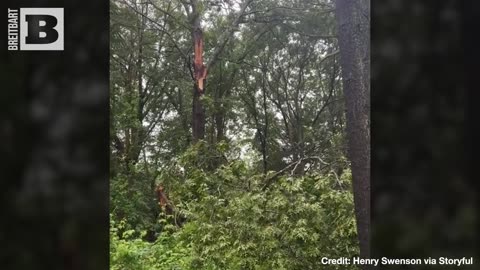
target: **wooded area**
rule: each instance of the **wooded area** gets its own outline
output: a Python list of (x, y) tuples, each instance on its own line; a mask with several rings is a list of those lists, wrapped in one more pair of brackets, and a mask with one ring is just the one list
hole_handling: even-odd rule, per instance
[(319, 259), (369, 255), (370, 179), (369, 1), (327, 0), (111, 0), (110, 110), (111, 164), (111, 210), (110, 239), (111, 269), (358, 269), (354, 266), (323, 266)]

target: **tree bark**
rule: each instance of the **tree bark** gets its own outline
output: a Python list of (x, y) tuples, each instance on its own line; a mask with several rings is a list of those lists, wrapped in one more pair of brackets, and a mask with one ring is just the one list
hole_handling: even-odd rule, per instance
[(336, 0), (336, 15), (338, 30), (338, 39), (340, 51), (340, 61), (342, 69), (343, 86), (345, 98), (347, 115), (346, 114), (347, 126), (348, 153), (352, 168), (354, 201), (358, 235), (360, 246), (360, 256), (364, 258), (370, 257), (370, 132), (370, 126), (369, 113), (370, 109), (369, 58), (370, 0)]
[(192, 113), (193, 111), (192, 120), (192, 129), (193, 141), (195, 142), (199, 140), (204, 139), (205, 133), (205, 109), (202, 102), (201, 98), (203, 94), (199, 89), (197, 84), (195, 84), (193, 88), (193, 104)]
[(192, 131), (193, 141), (195, 142), (204, 138), (205, 134), (205, 110), (202, 101), (202, 97), (204, 93), (205, 80), (207, 73), (206, 67), (203, 62), (203, 32), (201, 26), (201, 17), (202, 15), (199, 9), (197, 0), (192, 0), (191, 3), (192, 12), (191, 16), (192, 30), (192, 38), (194, 50), (194, 61), (193, 65), (194, 71), (193, 97), (192, 112)]

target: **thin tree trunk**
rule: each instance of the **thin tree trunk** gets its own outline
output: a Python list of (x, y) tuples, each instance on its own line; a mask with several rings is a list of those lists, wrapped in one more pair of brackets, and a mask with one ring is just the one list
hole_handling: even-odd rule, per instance
[[(144, 107), (146, 95), (145, 90), (143, 87), (143, 53), (144, 31), (146, 23), (146, 18), (142, 16), (139, 23), (138, 30), (138, 57), (136, 69), (137, 75), (137, 85), (138, 95), (137, 112), (137, 116), (138, 126), (132, 127), (132, 142), (131, 155), (130, 159), (132, 164), (134, 164), (138, 162), (145, 135), (145, 131), (142, 124), (144, 119)], [(142, 13), (148, 13), (148, 4), (140, 8)]]
[(336, 16), (338, 28), (338, 39), (340, 50), (340, 61), (342, 69), (343, 84), (347, 113), (346, 117), (347, 123), (348, 152), (352, 167), (353, 187), (356, 219), (360, 248), (360, 256), (367, 259), (370, 255), (370, 133), (369, 114), (370, 106), (369, 73), (369, 54), (370, 0), (336, 0)]
[(223, 108), (220, 109), (222, 110), (221, 112), (217, 112), (215, 117), (216, 131), (216, 142), (220, 142), (221, 141), (225, 138), (224, 131), (225, 111), (224, 113)]
[(262, 89), (263, 105), (264, 121), (262, 139), (262, 151), (263, 167), (263, 171), (264, 175), (266, 175), (268, 171), (267, 153), (268, 141), (268, 128), (269, 124), (268, 119), (267, 96), (265, 82), (263, 78), (262, 83)]
[(215, 107), (214, 116), (215, 129), (216, 133), (215, 138), (211, 139), (214, 140), (212, 141), (219, 142), (224, 139), (224, 130), (225, 112), (226, 114), (225, 109), (223, 106), (223, 102), (224, 96), (223, 98), (224, 93), (222, 90), (217, 88), (215, 92), (215, 98), (214, 103)]

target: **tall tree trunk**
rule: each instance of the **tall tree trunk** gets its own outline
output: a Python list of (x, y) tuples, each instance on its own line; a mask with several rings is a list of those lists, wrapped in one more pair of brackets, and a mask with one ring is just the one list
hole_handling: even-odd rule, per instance
[(194, 20), (193, 29), (193, 33), (192, 33), (194, 45), (194, 76), (195, 78), (193, 90), (194, 91), (193, 95), (192, 122), (192, 130), (193, 140), (196, 141), (204, 139), (205, 133), (205, 124), (206, 120), (205, 109), (201, 98), (205, 92), (205, 84), (206, 80), (207, 70), (203, 62), (203, 34), (200, 23), (199, 14), (196, 20)]
[[(138, 96), (137, 107), (137, 123), (132, 129), (132, 139), (130, 157), (130, 162), (135, 165), (138, 162), (143, 144), (145, 139), (145, 131), (143, 127), (145, 98), (146, 93), (143, 87), (143, 51), (144, 35), (144, 31), (146, 24), (146, 19), (143, 15), (138, 23), (138, 57), (136, 65), (137, 85)], [(141, 10), (142, 14), (148, 13), (148, 4), (146, 4), (141, 6)]]
[(370, 137), (369, 110), (370, 112), (369, 55), (370, 0), (336, 0), (336, 16), (338, 28), (338, 39), (340, 50), (343, 84), (347, 114), (347, 125), (348, 152), (352, 167), (353, 186), (355, 210), (360, 248), (360, 257), (368, 258), (370, 254)]

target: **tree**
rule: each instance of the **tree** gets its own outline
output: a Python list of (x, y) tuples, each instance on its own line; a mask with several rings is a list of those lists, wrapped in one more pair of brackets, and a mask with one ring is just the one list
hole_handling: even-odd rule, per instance
[(336, 0), (336, 13), (338, 32), (338, 40), (340, 51), (344, 93), (345, 97), (346, 109), (348, 152), (351, 163), (355, 209), (360, 247), (360, 255), (366, 258), (370, 257), (370, 243), (369, 239), (370, 227), (370, 126), (369, 118), (370, 106), (370, 93), (369, 50), (370, 0), (357, 1), (351, 0)]
[[(354, 256), (359, 253), (349, 163), (345, 156), (345, 106), (343, 99), (333, 5), (331, 0), (264, 0), (112, 0), (111, 25), (111, 152), (112, 269), (323, 269), (318, 257)], [(155, 186), (162, 187), (160, 199), (155, 194)], [(347, 269), (341, 266), (328, 269)]]
[(202, 18), (206, 4), (198, 0), (193, 0), (189, 2), (183, 2), (188, 19), (189, 18), (194, 51), (194, 59), (193, 63), (194, 71), (194, 76), (192, 116), (192, 133), (194, 141), (205, 138), (205, 109), (201, 98), (204, 95), (207, 75), (209, 70), (214, 66), (234, 32), (236, 30), (245, 11), (252, 0), (246, 0), (241, 4), (240, 9), (237, 14), (234, 14), (235, 18), (231, 23), (229, 28), (222, 34), (207, 64), (205, 66), (203, 59), (204, 43), (202, 25)]

